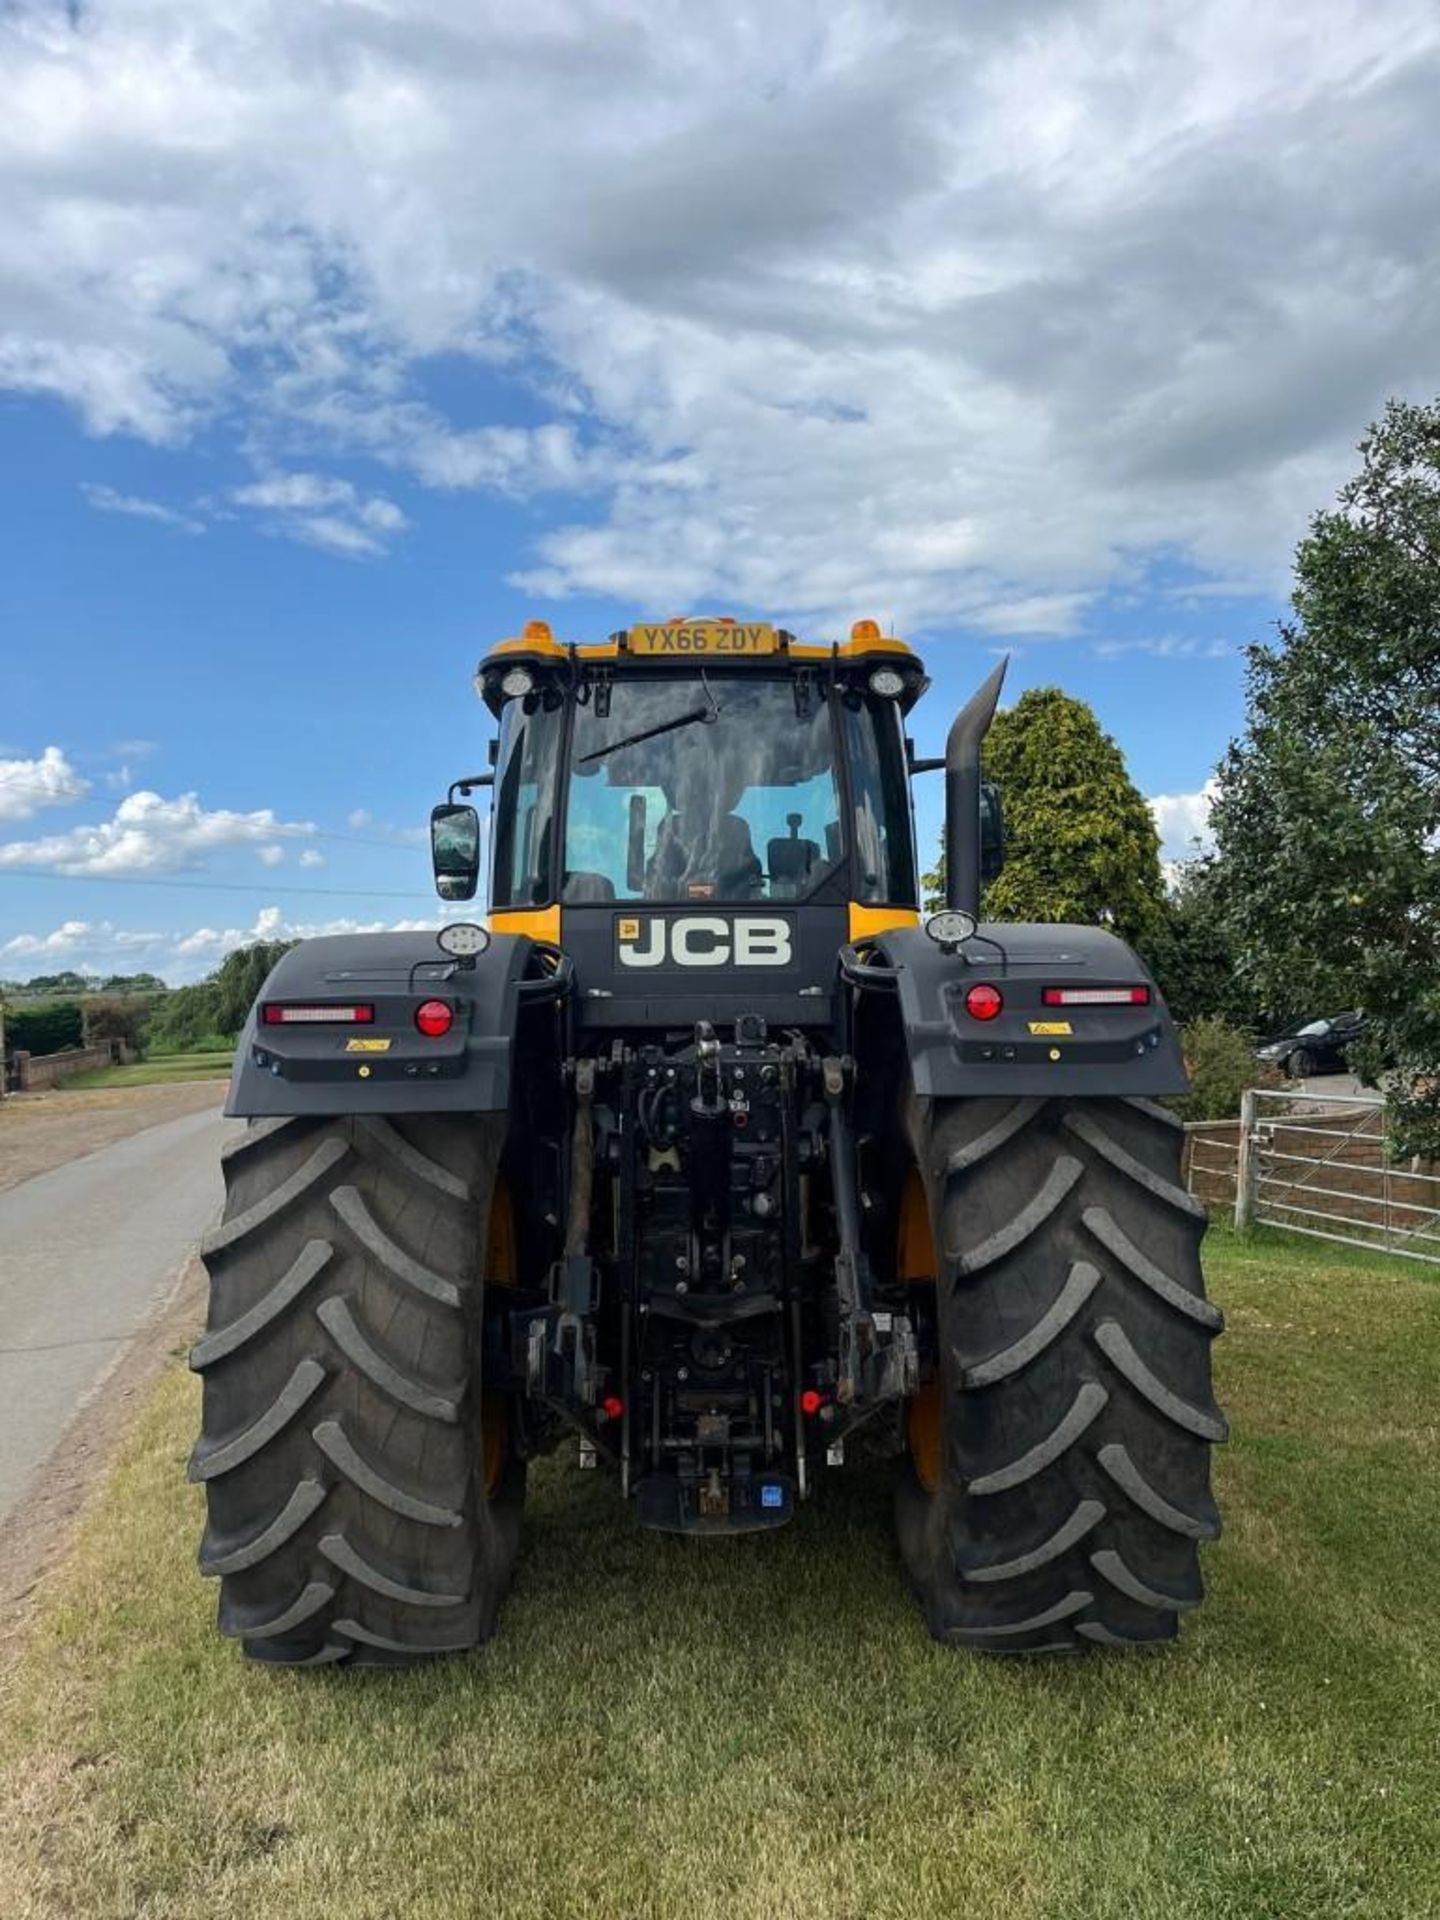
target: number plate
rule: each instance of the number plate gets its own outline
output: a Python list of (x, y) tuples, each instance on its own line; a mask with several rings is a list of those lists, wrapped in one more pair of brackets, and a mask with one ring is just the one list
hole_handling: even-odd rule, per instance
[(771, 654), (780, 650), (780, 639), (775, 627), (768, 623), (727, 624), (707, 621), (678, 625), (637, 625), (630, 629), (628, 639), (629, 652), (639, 655), (690, 657), (699, 655), (742, 656)]

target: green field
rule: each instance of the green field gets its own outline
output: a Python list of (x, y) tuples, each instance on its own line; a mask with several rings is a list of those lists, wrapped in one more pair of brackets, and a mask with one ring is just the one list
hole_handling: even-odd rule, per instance
[(68, 1089), (90, 1089), (143, 1086), (190, 1080), (228, 1077), (233, 1063), (233, 1050), (223, 1050), (155, 1056), (129, 1065), (100, 1069), (67, 1078), (63, 1085)]
[(28, 1914), (413, 1919), (436, 1916), (820, 1920), (1093, 1920), (1412, 1918), (1440, 1914), (1440, 1284), (1423, 1270), (1264, 1235), (1242, 1242), (1217, 1232), (1209, 1244), (1211, 1282), (1231, 1321), (1216, 1363), (1235, 1438), (1217, 1459), (1226, 1536), (1206, 1554), (1211, 1597), (1172, 1650), (1031, 1664), (950, 1653), (928, 1642), (900, 1580), (888, 1516), (892, 1464), (877, 1460), (826, 1478), (818, 1498), (787, 1533), (724, 1543), (641, 1535), (604, 1481), (556, 1458), (534, 1472), (524, 1556), (499, 1639), (479, 1656), (409, 1674), (274, 1673), (250, 1668), (211, 1632), (213, 1593), (193, 1571), (200, 1498), (182, 1482), (198, 1390), (177, 1365), (148, 1409), (15, 1674), (0, 1741), (0, 1912)]

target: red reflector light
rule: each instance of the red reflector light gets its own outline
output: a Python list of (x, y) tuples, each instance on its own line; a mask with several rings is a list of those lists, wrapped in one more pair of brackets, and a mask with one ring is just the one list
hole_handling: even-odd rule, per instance
[(1003, 1009), (1003, 998), (998, 989), (992, 985), (981, 983), (970, 987), (965, 994), (965, 1007), (970, 1016), (981, 1021), (990, 1021), (997, 1017)]
[(601, 1403), (601, 1410), (608, 1420), (612, 1422), (621, 1418), (624, 1410), (623, 1401), (617, 1396), (612, 1395), (606, 1397)]
[(374, 1022), (375, 1014), (373, 1004), (326, 1005), (315, 1004), (295, 1005), (268, 1003), (261, 1008), (262, 1023), (268, 1025), (297, 1024), (369, 1024)]
[(1047, 1006), (1147, 1005), (1151, 998), (1151, 989), (1144, 985), (1114, 987), (1047, 987), (1042, 990), (1042, 1003)]
[(820, 1409), (824, 1399), (821, 1393), (813, 1389), (804, 1390), (800, 1397), (801, 1411), (808, 1417), (813, 1417)]
[(454, 1020), (454, 1013), (450, 1005), (442, 1001), (432, 999), (421, 1004), (415, 1015), (415, 1023), (419, 1031), (428, 1037), (441, 1037), (450, 1031)]

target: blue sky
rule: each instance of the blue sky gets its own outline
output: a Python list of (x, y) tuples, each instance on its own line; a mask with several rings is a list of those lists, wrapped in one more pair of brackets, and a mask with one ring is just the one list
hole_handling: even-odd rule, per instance
[[(912, 729), (929, 750), (999, 649), (1013, 654), (1008, 693), (1054, 683), (1092, 702), (1157, 811), (1172, 856), (1204, 822), (1204, 782), (1242, 715), (1243, 648), (1280, 613), (1293, 540), (1354, 463), (1353, 444), (1390, 392), (1430, 398), (1440, 380), (1436, 238), (1440, 37), (1432, 7), (1326, 1), (1293, 25), (1217, 0), (1172, 15), (1096, 2), (968, 9), (931, 4), (780, 5), (710, 20), (679, 4), (560, 0), (534, 15), (435, 1), (293, 9), (272, 0), (101, 0), (0, 10), (0, 978), (78, 967), (194, 978), (253, 934), (435, 918), (419, 827), (448, 780), (482, 762), (487, 720), (469, 681), (483, 648), (536, 613), (581, 641), (638, 617), (702, 610), (765, 615), (820, 638), (867, 614), (893, 621), (924, 653), (935, 684)], [(922, 789), (922, 832), (932, 842), (940, 797)]]

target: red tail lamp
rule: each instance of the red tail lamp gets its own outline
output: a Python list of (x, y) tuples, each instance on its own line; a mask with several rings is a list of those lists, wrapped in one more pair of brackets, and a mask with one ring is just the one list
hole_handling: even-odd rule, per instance
[(448, 1003), (432, 998), (421, 1004), (415, 1015), (415, 1024), (423, 1035), (433, 1038), (442, 1037), (449, 1032), (454, 1022), (454, 1011)]
[(601, 1410), (607, 1419), (613, 1422), (621, 1418), (624, 1411), (623, 1401), (617, 1396), (611, 1395), (603, 1399), (601, 1403)]
[(808, 1389), (803, 1391), (800, 1397), (801, 1412), (808, 1417), (812, 1417), (818, 1413), (823, 1403), (823, 1395), (815, 1389)]
[(976, 1020), (989, 1022), (1001, 1013), (1004, 1004), (1002, 995), (996, 987), (987, 983), (978, 983), (968, 988), (964, 1002), (967, 1013)]

